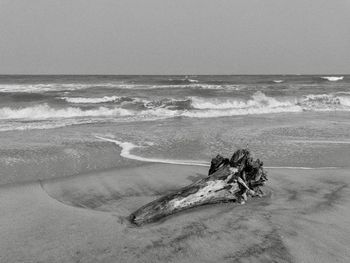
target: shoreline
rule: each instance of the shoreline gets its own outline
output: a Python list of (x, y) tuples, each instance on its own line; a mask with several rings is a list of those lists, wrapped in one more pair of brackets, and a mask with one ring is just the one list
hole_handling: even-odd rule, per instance
[[(212, 125), (208, 126), (208, 119), (170, 119), (154, 122), (108, 123), (96, 125), (74, 126), (49, 130), (30, 130), (19, 132), (5, 132), (0, 140), (0, 184), (4, 184), (50, 178), (70, 176), (80, 174), (93, 173), (108, 169), (130, 167), (143, 164), (139, 161), (150, 161), (175, 162), (193, 160), (190, 164), (197, 163), (201, 165), (208, 164), (217, 153), (227, 156), (232, 155), (232, 150), (248, 146), (251, 151), (258, 157), (263, 157), (265, 167), (334, 167), (343, 167), (349, 165), (349, 143), (343, 143), (348, 141), (349, 119), (348, 115), (328, 113), (306, 113), (301, 116), (290, 115), (286, 116), (279, 115), (253, 116), (234, 118), (219, 118), (211, 119)], [(113, 142), (108, 142), (97, 139), (95, 135), (116, 139), (121, 143), (129, 142), (136, 146), (141, 146), (125, 152), (128, 157), (136, 157), (138, 161), (125, 158), (121, 156), (122, 149)], [(154, 134), (154, 126), (158, 130)]]

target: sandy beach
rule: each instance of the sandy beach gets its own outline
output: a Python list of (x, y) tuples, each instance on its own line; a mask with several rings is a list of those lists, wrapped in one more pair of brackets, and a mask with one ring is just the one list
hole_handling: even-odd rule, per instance
[(206, 176), (207, 168), (203, 167), (157, 164), (147, 164), (140, 167), (107, 171), (79, 176), (30, 183), (2, 186), (0, 193), (0, 229), (2, 237), (0, 243), (0, 262), (348, 262), (350, 255), (348, 247), (350, 240), (350, 224), (349, 169), (316, 169), (312, 170), (292, 169), (269, 169), (269, 185), (265, 188), (266, 196), (260, 199), (253, 199), (243, 206), (233, 203), (206, 206), (183, 212), (167, 218), (160, 222), (139, 227), (132, 226), (127, 220), (127, 216), (138, 207), (168, 192)]

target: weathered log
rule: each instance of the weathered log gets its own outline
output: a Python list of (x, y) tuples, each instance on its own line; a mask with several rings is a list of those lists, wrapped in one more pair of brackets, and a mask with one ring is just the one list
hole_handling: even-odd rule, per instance
[(240, 150), (235, 152), (230, 160), (219, 155), (213, 159), (209, 171), (209, 176), (194, 183), (162, 197), (138, 209), (130, 215), (130, 221), (138, 226), (147, 223), (154, 222), (162, 218), (183, 210), (203, 205), (223, 202), (236, 201), (244, 191), (241, 185), (237, 182), (237, 178), (249, 171), (251, 172), (250, 176), (254, 179), (253, 172), (251, 164), (255, 164), (260, 175), (256, 181), (252, 180), (256, 184), (249, 186), (257, 188), (263, 184), (266, 179), (266, 175), (262, 170), (262, 163), (253, 162), (250, 156), (249, 151), (245, 150)]

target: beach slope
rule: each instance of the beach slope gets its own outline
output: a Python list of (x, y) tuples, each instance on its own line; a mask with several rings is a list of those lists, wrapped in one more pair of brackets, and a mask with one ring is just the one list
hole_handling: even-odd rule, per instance
[(107, 171), (99, 173), (33, 183), (2, 186), (0, 190), (0, 229), (1, 233), (0, 248), (0, 262), (350, 262), (350, 253), (348, 246), (350, 242), (350, 185), (349, 169), (317, 169), (313, 170), (293, 169), (269, 169), (269, 181), (265, 188), (266, 196), (260, 199), (253, 199), (243, 206), (233, 203), (205, 206), (177, 214), (159, 222), (139, 227), (134, 226), (128, 222), (127, 217), (134, 210), (159, 196), (204, 177), (208, 168), (199, 167), (158, 164), (149, 164), (140, 167)]

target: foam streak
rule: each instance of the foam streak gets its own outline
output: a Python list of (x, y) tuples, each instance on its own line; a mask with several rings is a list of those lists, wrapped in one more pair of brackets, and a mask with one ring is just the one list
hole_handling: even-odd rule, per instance
[[(94, 136), (98, 139), (105, 141), (111, 142), (122, 148), (121, 153), (120, 155), (125, 158), (144, 162), (160, 163), (180, 165), (200, 166), (209, 167), (210, 163), (205, 161), (195, 160), (179, 160), (165, 159), (151, 158), (147, 158), (135, 155), (131, 153), (131, 150), (135, 148), (141, 147), (143, 146), (138, 146), (133, 144), (129, 142), (123, 142), (116, 140), (99, 136)], [(328, 169), (335, 169), (338, 167), (321, 167), (317, 168), (309, 167), (279, 167), (269, 166), (271, 167), (266, 167), (264, 168), (271, 169), (300, 169), (307, 170)]]
[(99, 136), (94, 136), (98, 139), (114, 143), (120, 147), (122, 148), (121, 153), (120, 155), (125, 158), (135, 160), (146, 162), (160, 163), (173, 164), (182, 165), (203, 166), (208, 166), (211, 164), (209, 163), (204, 161), (188, 160), (175, 160), (167, 159), (147, 158), (135, 155), (131, 153), (131, 150), (135, 148), (141, 147), (143, 146), (137, 146), (131, 143), (127, 142), (123, 142), (108, 138), (101, 137)]

